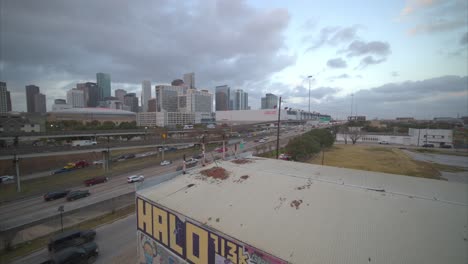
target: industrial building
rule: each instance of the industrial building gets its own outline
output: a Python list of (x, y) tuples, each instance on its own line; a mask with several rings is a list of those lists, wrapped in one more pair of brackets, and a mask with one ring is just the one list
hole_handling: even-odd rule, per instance
[[(216, 111), (216, 123), (237, 124), (261, 123), (263, 122), (276, 122), (278, 119), (278, 109), (262, 109), (258, 110), (249, 110), (227, 111)], [(331, 121), (331, 117), (329, 115), (325, 115), (318, 113), (309, 113), (301, 110), (287, 109), (282, 109), (281, 112), (281, 117), (280, 117), (282, 121), (300, 121), (315, 120), (323, 123), (327, 123)]]
[(47, 121), (51, 121), (74, 120), (85, 123), (87, 122), (96, 121), (102, 122), (109, 121), (119, 124), (123, 122), (131, 122), (136, 121), (136, 113), (133, 112), (115, 109), (101, 108), (72, 108), (49, 112), (47, 115)]
[(465, 263), (468, 259), (467, 242), (468, 204), (465, 185), (451, 182), (397, 175), (339, 168), (255, 157), (236, 161), (222, 161), (178, 175), (165, 175), (145, 182), (137, 193), (137, 263), (317, 263), (423, 263), (428, 264), (451, 263)]
[[(410, 128), (407, 135), (405, 134), (403, 135), (375, 133), (359, 132), (357, 142), (370, 143), (388, 142), (390, 144), (396, 144), (418, 146), (422, 146), (425, 144), (433, 144), (436, 148), (445, 145), (453, 145), (453, 131), (449, 129), (418, 129)], [(338, 141), (342, 142), (346, 141), (350, 141), (350, 135), (346, 133), (338, 133), (336, 139)]]

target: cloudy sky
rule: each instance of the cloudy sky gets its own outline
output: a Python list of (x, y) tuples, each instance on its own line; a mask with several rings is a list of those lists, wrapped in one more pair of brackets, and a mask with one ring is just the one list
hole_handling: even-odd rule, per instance
[(121, 88), (140, 93), (142, 80), (149, 79), (153, 84), (168, 83), (188, 72), (196, 72), (196, 86), (213, 91), (215, 86), (224, 84), (249, 91), (249, 103), (253, 109), (259, 108), (261, 96), (269, 91), (285, 97), (285, 106), (308, 109), (309, 81), (306, 76), (311, 75), (311, 109), (342, 119), (352, 112), (370, 117), (389, 118), (400, 116), (422, 117), (468, 115), (468, 5), (466, 0), (442, 0), (346, 1), (218, 0), (185, 1), (155, 0), (142, 1), (112, 0), (21, 0), (1, 0), (0, 5), (0, 80), (7, 82), (8, 89), (12, 92), (13, 111), (25, 111), (25, 85), (36, 84), (47, 97), (49, 110), (54, 99), (65, 98), (66, 91), (82, 81), (95, 81), (96, 72), (111, 73), (112, 90)]

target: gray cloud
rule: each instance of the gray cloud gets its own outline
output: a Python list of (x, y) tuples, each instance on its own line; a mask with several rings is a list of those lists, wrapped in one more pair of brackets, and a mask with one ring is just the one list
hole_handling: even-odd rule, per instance
[(336, 59), (331, 59), (327, 61), (327, 66), (331, 68), (345, 68), (347, 67), (347, 63), (341, 58), (334, 58)]
[[(420, 81), (409, 81), (398, 83), (391, 83), (368, 89), (362, 89), (354, 92), (354, 102), (357, 107), (357, 114), (361, 115), (366, 115), (369, 119), (377, 117), (380, 118), (394, 118), (400, 116), (413, 116), (417, 118), (430, 118), (444, 116), (456, 117), (457, 114), (466, 115), (467, 104), (466, 99), (468, 95), (467, 90), (468, 80), (468, 76), (461, 77), (457, 76), (444, 76), (436, 78), (428, 79)], [(329, 100), (323, 100), (313, 105), (313, 110), (323, 113), (328, 113), (335, 117), (344, 118), (349, 114), (351, 102), (351, 97), (347, 95), (339, 97), (330, 97)], [(302, 104), (296, 106), (307, 110), (307, 103), (305, 99)]]
[(384, 56), (386, 56), (390, 54), (391, 53), (390, 46), (387, 42), (376, 41), (366, 42), (357, 40), (355, 41), (354, 41), (350, 44), (349, 45), (345, 51), (346, 52), (348, 57), (359, 56), (369, 54)]
[(428, 34), (452, 31), (466, 28), (467, 19), (466, 11), (468, 8), (468, 2), (465, 0), (448, 0), (446, 1), (418, 1), (406, 6), (402, 12), (403, 18), (411, 16), (411, 21), (416, 21), (414, 26), (413, 24), (408, 32), (412, 35), (419, 34)]
[(460, 40), (460, 44), (463, 45), (467, 45), (468, 43), (468, 32), (464, 33), (466, 34), (463, 34), (462, 38)]
[[(85, 1), (66, 2), (55, 0), (45, 2), (29, 1), (3, 1), (0, 21), (2, 36), (0, 40), (0, 79), (6, 81), (10, 90), (24, 92), (24, 86), (30, 83), (38, 84), (46, 94), (63, 94), (66, 86), (79, 80), (94, 80), (96, 72), (109, 72), (113, 82), (138, 86), (142, 79), (148, 79), (160, 83), (166, 83), (186, 72), (195, 71), (197, 86), (202, 88), (224, 83), (241, 87), (250, 81), (267, 79), (270, 75), (295, 63), (295, 57), (288, 54), (283, 33), (289, 24), (290, 16), (286, 9), (256, 10), (243, 1), (226, 0), (193, 2), (160, 0), (150, 1), (135, 1), (130, 5), (125, 0)], [(22, 98), (14, 98), (14, 110), (23, 110)]]
[(347, 79), (351, 78), (351, 76), (347, 74), (340, 74), (342, 75), (333, 76), (329, 77), (328, 80), (333, 81), (339, 79)]
[[(354, 40), (358, 38), (357, 32), (362, 26), (356, 25), (349, 27), (325, 27), (321, 29), (318, 39), (306, 50), (309, 51), (316, 49), (324, 45), (331, 45), (333, 46), (344, 43)], [(309, 36), (304, 39), (308, 41), (311, 37)]]
[(366, 66), (372, 65), (379, 64), (387, 60), (385, 58), (377, 59), (376, 59), (372, 56), (367, 56), (362, 59), (361, 60), (359, 65), (360, 66), (356, 67), (362, 69), (368, 67)]
[[(332, 96), (341, 90), (339, 88), (327, 87), (319, 87), (310, 90), (310, 94), (311, 98), (318, 100), (323, 99), (328, 96)], [(309, 89), (304, 86), (300, 85), (302, 86), (296, 86), (289, 95), (293, 97), (301, 97), (308, 98), (309, 94)]]

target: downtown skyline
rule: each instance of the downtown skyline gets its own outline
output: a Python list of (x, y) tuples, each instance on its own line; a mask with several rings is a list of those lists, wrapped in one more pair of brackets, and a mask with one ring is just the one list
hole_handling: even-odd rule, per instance
[[(281, 1), (200, 1), (180, 3), (137, 1), (128, 8), (121, 8), (123, 1), (80, 3), (64, 4), (59, 1), (29, 2), (3, 2), (1, 18), (3, 37), (1, 41), (0, 81), (5, 81), (11, 94), (14, 110), (25, 111), (24, 86), (35, 83), (47, 95), (48, 107), (78, 83), (89, 81), (96, 72), (106, 72), (112, 76), (112, 91), (120, 88), (140, 95), (142, 80), (150, 80), (152, 85), (165, 84), (181, 72), (196, 72), (198, 88), (208, 89), (213, 93), (216, 86), (227, 84), (234, 89), (242, 89), (249, 94), (249, 103), (253, 109), (260, 108), (260, 99), (268, 92), (284, 97), (287, 106), (308, 110), (308, 75), (314, 75), (311, 85), (311, 110), (343, 117), (350, 114), (351, 94), (354, 94), (355, 112), (370, 117), (414, 116), (418, 118), (445, 116), (467, 115), (467, 61), (468, 33), (465, 1), (415, 1), (380, 3), (370, 1), (311, 3), (285, 3)], [(172, 12), (186, 14), (187, 20), (179, 26)], [(93, 14), (107, 7), (109, 12), (96, 18)], [(129, 41), (124, 44), (114, 44), (123, 36)], [(62, 22), (61, 16), (69, 18), (74, 23)], [(94, 11), (73, 13), (69, 10), (92, 10)], [(25, 36), (37, 40), (36, 42), (25, 41)], [(23, 16), (31, 17), (28, 21), (21, 20)], [(106, 36), (106, 42), (99, 40), (102, 35)], [(187, 37), (194, 41), (184, 41)]]

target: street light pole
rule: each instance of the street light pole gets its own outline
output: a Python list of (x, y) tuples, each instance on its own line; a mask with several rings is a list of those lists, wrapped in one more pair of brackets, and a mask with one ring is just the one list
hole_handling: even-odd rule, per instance
[(281, 106), (282, 98), (280, 95), (279, 100), (278, 117), (277, 131), (277, 135), (276, 150), (276, 159), (280, 158), (279, 157), (279, 143), (280, 127), (280, 122)]
[(310, 98), (311, 94), (310, 96), (311, 92), (311, 78), (314, 76), (310, 75), (308, 76), (309, 82), (309, 94), (308, 109), (309, 114), (310, 112)]

